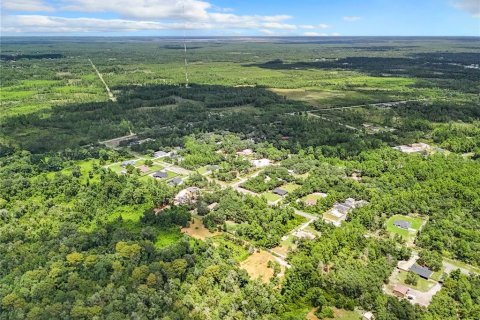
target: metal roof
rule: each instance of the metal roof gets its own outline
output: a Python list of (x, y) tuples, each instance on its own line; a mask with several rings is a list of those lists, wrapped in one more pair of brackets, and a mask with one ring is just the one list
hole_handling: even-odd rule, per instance
[(433, 274), (433, 271), (426, 267), (421, 266), (415, 263), (409, 270), (415, 273), (421, 277), (427, 279)]
[(409, 229), (411, 225), (411, 223), (407, 221), (402, 220), (398, 220), (393, 222), (394, 226), (396, 226), (400, 228), (407, 229)]

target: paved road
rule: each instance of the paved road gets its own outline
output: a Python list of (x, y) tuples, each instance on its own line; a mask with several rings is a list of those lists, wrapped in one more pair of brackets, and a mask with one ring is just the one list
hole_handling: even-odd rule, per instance
[(345, 109), (360, 108), (371, 106), (377, 106), (382, 107), (382, 106), (386, 107), (395, 106), (406, 103), (411, 102), (426, 101), (426, 99), (413, 99), (411, 100), (395, 101), (376, 103), (370, 104), (366, 104), (350, 106), (339, 107), (325, 108), (318, 108), (317, 111), (339, 110)]
[(314, 117), (319, 118), (326, 121), (334, 123), (340, 126), (342, 126), (350, 130), (361, 131), (361, 130), (355, 127), (338, 122), (332, 120), (323, 116), (322, 116), (312, 113), (312, 111), (307, 111), (308, 115)]
[(122, 141), (131, 139), (136, 137), (136, 134), (130, 132), (130, 134), (125, 136), (120, 137), (108, 140), (100, 141), (101, 144), (104, 144), (113, 148), (116, 148)]

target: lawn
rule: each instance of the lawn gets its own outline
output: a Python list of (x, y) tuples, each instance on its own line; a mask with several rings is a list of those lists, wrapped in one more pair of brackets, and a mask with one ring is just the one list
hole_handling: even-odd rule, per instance
[(415, 236), (415, 234), (411, 231), (400, 228), (393, 225), (394, 221), (401, 220), (406, 221), (411, 223), (411, 229), (418, 231), (422, 225), (423, 224), (423, 220), (419, 218), (401, 215), (394, 215), (387, 220), (386, 225), (387, 231), (401, 235), (401, 236), (407, 240)]
[(311, 200), (317, 200), (317, 201), (324, 198), (323, 196), (318, 193), (314, 193), (307, 195), (301, 199), (304, 202)]
[(194, 217), (191, 222), (189, 226), (190, 227), (183, 228), (181, 229), (182, 233), (188, 234), (190, 236), (196, 239), (204, 240), (205, 239), (211, 237), (216, 236), (220, 234), (219, 232), (210, 232), (203, 224), (201, 219), (199, 218)]
[(292, 183), (288, 183), (288, 184), (281, 186), (280, 188), (289, 192), (289, 193), (292, 192), (297, 189), (301, 187), (300, 185)]
[(275, 194), (270, 191), (268, 192), (262, 193), (262, 197), (263, 196), (268, 200), (266, 201), (273, 202), (274, 202), (282, 198), (279, 195)]
[(398, 275), (398, 281), (407, 286), (422, 292), (426, 292), (430, 290), (435, 284), (435, 282), (433, 281), (429, 281), (419, 277), (418, 282), (416, 286), (410, 285), (405, 283), (406, 275), (407, 277), (408, 272), (404, 271), (400, 271)]
[(208, 171), (209, 166), (208, 165), (206, 166), (201, 167), (196, 170), (199, 174), (203, 175), (207, 173), (209, 170)]
[(296, 247), (296, 245), (294, 243), (295, 237), (291, 235), (288, 235), (286, 240), (281, 241), (279, 245), (271, 250), (276, 253), (284, 256), (288, 255), (289, 249), (295, 249)]

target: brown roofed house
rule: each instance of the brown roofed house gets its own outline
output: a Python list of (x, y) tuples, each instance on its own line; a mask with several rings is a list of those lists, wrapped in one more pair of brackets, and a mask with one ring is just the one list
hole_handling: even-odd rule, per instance
[(393, 289), (393, 294), (398, 297), (402, 298), (406, 296), (408, 294), (409, 290), (409, 288), (405, 286), (397, 284)]

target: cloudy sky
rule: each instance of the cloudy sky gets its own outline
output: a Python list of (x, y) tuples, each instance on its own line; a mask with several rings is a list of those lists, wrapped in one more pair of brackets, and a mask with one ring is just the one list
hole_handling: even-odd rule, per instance
[(209, 35), (214, 36), (244, 35), (299, 36), (338, 36), (385, 35), (480, 36), (480, 0), (271, 0), (74, 0), (1, 0), (1, 35), (148, 35), (169, 36), (182, 35), (185, 29), (189, 36)]

